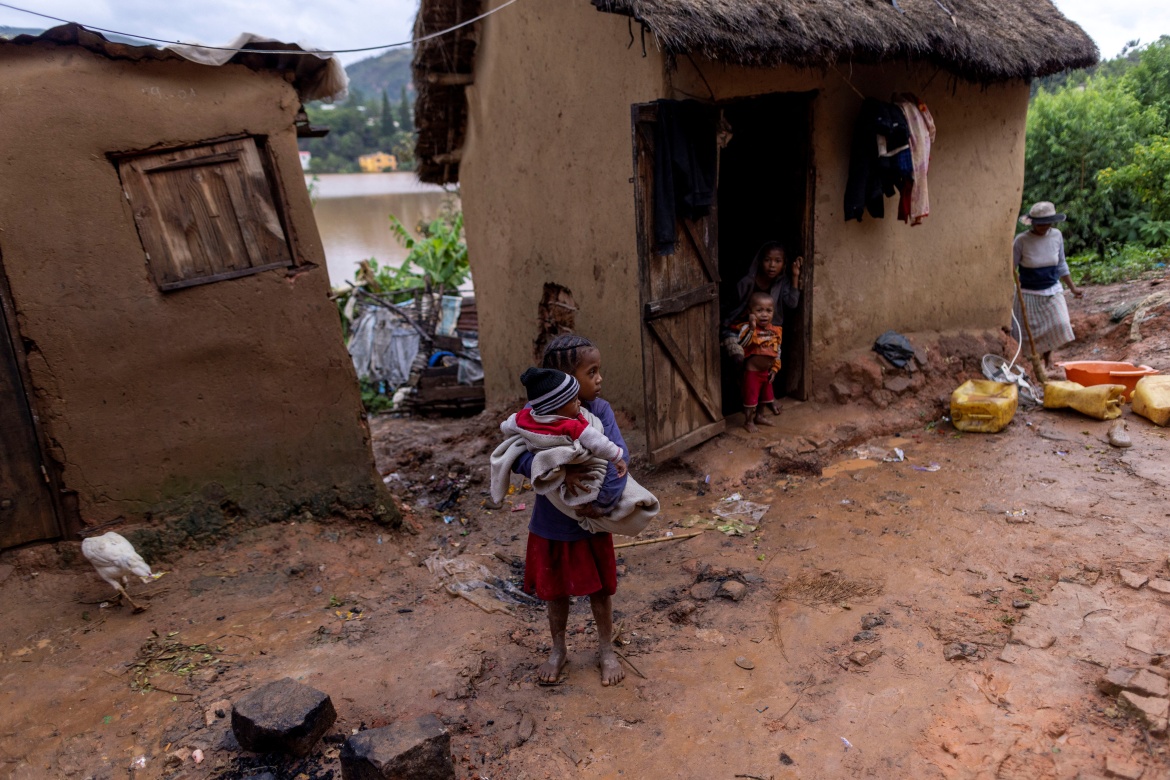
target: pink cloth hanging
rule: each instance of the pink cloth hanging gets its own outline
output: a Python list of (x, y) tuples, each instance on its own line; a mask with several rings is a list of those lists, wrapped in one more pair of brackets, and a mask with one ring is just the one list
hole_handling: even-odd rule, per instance
[(911, 190), (907, 221), (912, 225), (920, 224), (930, 212), (927, 178), (932, 145), (936, 136), (935, 122), (924, 102), (899, 99), (896, 103), (902, 110), (906, 118), (909, 130), (914, 182)]

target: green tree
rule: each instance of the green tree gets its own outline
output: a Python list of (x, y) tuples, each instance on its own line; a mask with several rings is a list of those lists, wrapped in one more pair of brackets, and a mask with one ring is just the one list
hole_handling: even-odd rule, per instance
[(1109, 244), (1140, 239), (1140, 225), (1146, 215), (1140, 201), (1133, 193), (1116, 187), (1108, 187), (1098, 180), (1098, 172), (1107, 168), (1121, 168), (1131, 163), (1135, 146), (1147, 140), (1160, 126), (1160, 117), (1154, 107), (1144, 107), (1124, 85), (1122, 79), (1090, 78), (1082, 85), (1051, 92), (1042, 89), (1033, 100), (1028, 113), (1024, 199), (1025, 206), (1039, 200), (1054, 201), (1061, 210), (1069, 212), (1069, 224), (1062, 226), (1069, 255), (1089, 249), (1102, 255)]
[(1098, 179), (1108, 195), (1123, 193), (1138, 200), (1149, 217), (1138, 229), (1141, 242), (1148, 246), (1160, 246), (1170, 243), (1170, 136), (1154, 137), (1149, 143), (1136, 146), (1133, 151), (1133, 162), (1117, 169), (1108, 168), (1100, 172)]
[(396, 128), (391, 109), (391, 105), (386, 91), (383, 90), (381, 96), (380, 127), (381, 134), (383, 138), (388, 139), (392, 138), (396, 132)]
[(409, 99), (405, 84), (401, 89), (400, 101), (398, 105), (398, 124), (401, 131), (408, 133), (413, 133), (414, 129), (412, 104)]
[(1155, 108), (1161, 119), (1161, 131), (1170, 131), (1170, 36), (1163, 36), (1158, 40), (1141, 50), (1139, 63), (1127, 73), (1125, 79), (1128, 87), (1142, 106)]

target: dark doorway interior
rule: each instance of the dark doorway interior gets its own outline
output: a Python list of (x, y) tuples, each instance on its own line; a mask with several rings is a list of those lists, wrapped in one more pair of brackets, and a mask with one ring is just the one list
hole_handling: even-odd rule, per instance
[[(785, 247), (788, 260), (803, 255), (805, 259), (802, 278), (805, 282), (797, 309), (785, 309), (782, 372), (774, 384), (776, 395), (805, 398), (806, 383), (808, 316), (810, 311), (811, 247), (807, 226), (811, 212), (810, 139), (812, 93), (786, 93), (741, 100), (722, 107), (733, 138), (721, 152), (718, 189), (718, 220), (721, 311), (725, 317), (738, 303), (735, 285), (746, 275), (756, 251), (767, 241), (780, 241)], [(725, 415), (742, 410), (738, 370), (728, 360), (723, 373), (723, 403)]]

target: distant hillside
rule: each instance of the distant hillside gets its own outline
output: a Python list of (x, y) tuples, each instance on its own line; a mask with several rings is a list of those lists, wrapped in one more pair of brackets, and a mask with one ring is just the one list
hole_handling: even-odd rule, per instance
[(392, 100), (398, 101), (403, 86), (409, 87), (411, 80), (411, 66), (412, 51), (408, 47), (391, 50), (379, 56), (369, 58), (347, 66), (346, 71), (349, 76), (351, 90), (357, 89), (367, 99), (380, 98), (383, 89)]
[(38, 35), (43, 32), (43, 28), (24, 28), (5, 26), (0, 26), (0, 38), (14, 38), (23, 34), (34, 35)]

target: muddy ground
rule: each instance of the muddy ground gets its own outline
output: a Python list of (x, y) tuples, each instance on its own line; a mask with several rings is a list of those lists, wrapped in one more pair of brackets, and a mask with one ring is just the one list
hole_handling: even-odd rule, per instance
[[(503, 580), (518, 581), (532, 493), (520, 489), (500, 511), (484, 508), (486, 454), (497, 440), (493, 420), (373, 420), (379, 466), (405, 505), (413, 534), (315, 517), (263, 526), (204, 550), (179, 550), (155, 566), (165, 577), (130, 590), (151, 603), (145, 614), (100, 604), (110, 590), (65, 544), (17, 551), (0, 559), (0, 778), (243, 778), (268, 767), (279, 777), (339, 778), (338, 742), (355, 730), (432, 712), (449, 725), (460, 778), (1090, 778), (1104, 773), (1106, 759), (1129, 761), (1148, 779), (1170, 777), (1166, 740), (1151, 736), (1094, 686), (1109, 665), (1142, 664), (1170, 645), (1170, 609), (1165, 595), (1119, 584), (1118, 569), (1170, 577), (1170, 433), (1126, 412), (1133, 448), (1119, 451), (1104, 442), (1107, 424), (1066, 412), (1026, 409), (999, 435), (960, 434), (949, 426), (936, 399), (925, 399), (913, 422), (889, 421), (867, 406), (792, 404), (776, 429), (753, 436), (734, 430), (657, 470), (635, 462), (633, 472), (662, 498), (664, 512), (642, 536), (703, 532), (692, 538), (622, 549), (617, 609), (628, 677), (617, 688), (602, 688), (594, 662), (595, 640), (587, 602), (572, 607), (568, 680), (551, 688), (533, 682), (549, 640), (542, 609), (488, 600), (492, 613), (441, 589), (423, 561), (432, 556), (469, 558)], [(340, 715), (336, 727), (309, 760), (287, 763), (238, 751), (221, 703), (285, 675), (329, 692)], [(1170, 370), (1170, 308), (1143, 324), (1144, 341), (1128, 343), (1129, 320), (1111, 324), (1108, 310), (1162, 288), (1147, 281), (1090, 290), (1071, 306), (1081, 339), (1060, 357), (1137, 359)], [(768, 508), (761, 518), (715, 516), (733, 494)], [(963, 642), (970, 656), (946, 661), (944, 648)], [(896, 448), (906, 455), (900, 463), (871, 457)]]

